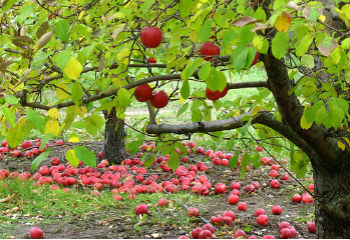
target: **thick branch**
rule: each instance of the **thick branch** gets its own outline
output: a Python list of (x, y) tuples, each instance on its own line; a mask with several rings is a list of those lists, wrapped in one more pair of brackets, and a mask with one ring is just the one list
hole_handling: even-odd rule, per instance
[[(221, 120), (205, 122), (198, 122), (186, 124), (149, 124), (146, 128), (146, 132), (150, 134), (174, 133), (179, 134), (185, 134), (205, 132), (213, 132), (218, 131), (235, 129), (239, 128), (243, 126), (248, 122), (244, 117), (249, 117), (251, 113), (250, 112), (233, 118)], [(308, 144), (297, 134), (287, 125), (275, 119), (271, 113), (261, 112), (252, 118), (252, 124), (256, 123), (264, 125), (274, 130), (282, 135), (291, 141), (306, 153), (314, 156), (314, 153)]]
[(277, 104), (280, 113), (284, 122), (287, 124), (302, 138), (312, 147), (321, 159), (326, 159), (331, 161), (335, 161), (340, 151), (338, 147), (336, 147), (336, 140), (327, 137), (327, 131), (324, 127), (313, 124), (311, 128), (307, 130), (301, 128), (300, 124), (300, 120), (303, 114), (304, 109), (296, 95), (292, 92), (293, 84), (289, 78), (287, 70), (282, 61), (275, 58), (270, 51), (267, 55), (262, 56), (268, 78), (268, 84)]
[(250, 88), (254, 88), (263, 87), (268, 88), (268, 85), (266, 81), (256, 81), (254, 82), (246, 82), (232, 83), (228, 83), (228, 87), (229, 89), (233, 89)]

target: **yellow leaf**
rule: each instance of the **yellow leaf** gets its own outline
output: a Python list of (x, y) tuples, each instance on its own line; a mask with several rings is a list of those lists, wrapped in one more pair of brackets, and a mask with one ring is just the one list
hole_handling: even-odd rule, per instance
[(291, 14), (283, 11), (277, 18), (275, 22), (274, 26), (278, 31), (283, 32), (287, 32), (290, 26), (290, 23), (292, 18)]
[(344, 151), (345, 149), (345, 144), (340, 141), (337, 141), (337, 143), (338, 147)]
[(81, 11), (78, 17), (78, 20), (82, 20), (81, 19), (85, 13), (85, 11)]
[(301, 128), (306, 130), (309, 129), (312, 125), (312, 123), (308, 123), (305, 118), (305, 117), (304, 113), (301, 118), (300, 123)]
[(259, 107), (255, 107), (252, 111), (253, 112), (249, 115), (254, 116), (262, 109)]
[(80, 140), (78, 136), (74, 136), (70, 137), (68, 141), (72, 143), (76, 143), (80, 142)]
[(64, 100), (71, 97), (70, 96), (67, 92), (69, 92), (69, 90), (66, 85), (66, 84), (62, 83), (64, 82), (60, 82), (58, 83), (57, 84), (56, 93), (59, 98), (61, 99), (59, 100)]
[(347, 143), (350, 147), (350, 142), (349, 138), (345, 137), (342, 138), (347, 142)]
[(319, 19), (321, 22), (325, 22), (326, 18), (326, 16), (322, 14), (321, 14), (319, 18)]
[(185, 100), (185, 99), (181, 97), (180, 96), (179, 103), (182, 104)]
[(80, 117), (84, 117), (84, 116), (87, 112), (87, 108), (83, 106), (81, 107), (77, 107), (77, 111), (80, 116)]
[(52, 119), (48, 121), (47, 122), (45, 126), (45, 134), (53, 133), (51, 134), (55, 135), (58, 135), (60, 132), (60, 128), (58, 120), (54, 119)]
[(64, 69), (64, 71), (68, 77), (75, 80), (79, 77), (82, 70), (82, 66), (78, 60), (74, 57), (71, 57), (71, 58), (68, 62)]
[(58, 115), (59, 113), (57, 108), (53, 108), (49, 110), (48, 113), (48, 114), (51, 118), (56, 119), (58, 118)]

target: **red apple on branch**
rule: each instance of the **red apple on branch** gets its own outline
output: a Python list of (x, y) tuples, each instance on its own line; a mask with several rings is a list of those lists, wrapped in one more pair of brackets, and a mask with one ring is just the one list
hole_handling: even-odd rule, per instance
[(142, 42), (145, 47), (154, 48), (158, 47), (160, 45), (162, 38), (162, 30), (156, 27), (146, 27), (141, 30), (141, 32), (140, 36)]
[(156, 108), (164, 108), (168, 103), (168, 97), (166, 93), (164, 91), (160, 90), (152, 94), (150, 101), (151, 104)]

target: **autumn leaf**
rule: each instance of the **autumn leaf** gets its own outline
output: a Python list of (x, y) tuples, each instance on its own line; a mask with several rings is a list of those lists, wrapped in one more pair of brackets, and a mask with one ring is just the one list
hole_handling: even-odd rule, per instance
[(322, 55), (328, 57), (334, 49), (338, 47), (338, 44), (336, 40), (334, 39), (323, 39), (318, 46), (317, 46)]
[(243, 17), (242, 17), (235, 20), (232, 24), (234, 26), (240, 27), (244, 27), (244, 26), (258, 22), (260, 20), (257, 20), (254, 18), (247, 16)]
[(75, 80), (79, 77), (82, 70), (82, 66), (80, 62), (74, 57), (71, 57), (71, 58), (68, 62), (65, 68), (64, 67), (64, 71), (68, 77)]
[(283, 32), (287, 32), (290, 26), (291, 21), (292, 17), (291, 14), (283, 11), (277, 18), (275, 23), (274, 26), (278, 31)]

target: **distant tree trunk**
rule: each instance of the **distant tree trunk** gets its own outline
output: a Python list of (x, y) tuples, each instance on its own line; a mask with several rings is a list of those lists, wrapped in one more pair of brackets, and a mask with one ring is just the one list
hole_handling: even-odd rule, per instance
[(105, 120), (105, 124), (104, 147), (104, 159), (108, 159), (112, 163), (118, 164), (128, 156), (125, 149), (125, 140), (126, 134), (124, 128), (124, 120), (117, 118), (115, 108), (112, 108), (111, 112), (104, 112)]
[[(314, 171), (315, 191), (316, 196), (321, 202), (315, 201), (315, 217), (317, 238), (324, 239), (329, 239), (350, 238), (350, 194), (349, 196), (350, 188), (350, 158), (349, 154), (344, 154), (344, 157), (330, 166), (321, 163), (327, 161), (317, 161), (313, 167)], [(326, 208), (322, 205), (325, 204)]]

